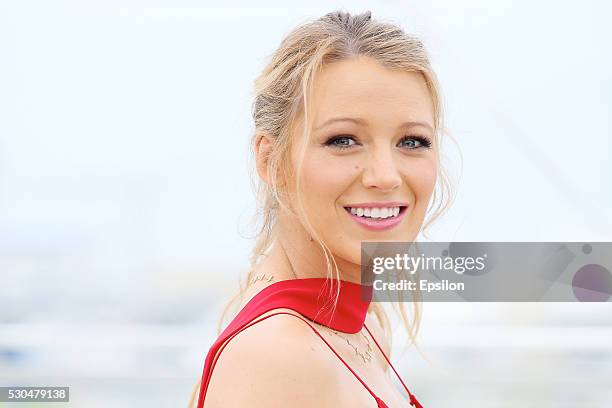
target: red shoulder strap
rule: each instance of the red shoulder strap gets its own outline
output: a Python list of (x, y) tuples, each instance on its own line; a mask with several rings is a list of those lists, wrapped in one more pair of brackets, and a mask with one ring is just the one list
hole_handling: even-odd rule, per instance
[(375, 338), (372, 334), (368, 327), (364, 324), (365, 329), (366, 329), (378, 348), (385, 359), (394, 372), (404, 388), (408, 394), (410, 399), (410, 404), (416, 408), (423, 408), (422, 406), (413, 394), (409, 390), (405, 383), (403, 381), (400, 375), (399, 375), (394, 367)]
[(369, 302), (361, 298), (363, 286), (353, 283), (342, 281), (339, 288), (341, 297), (343, 296), (351, 301), (338, 302), (338, 308), (344, 313), (333, 313), (327, 306), (326, 302), (329, 298), (325, 296), (333, 286), (327, 286), (328, 280), (323, 278), (308, 278), (279, 281), (264, 288), (257, 294), (244, 306), (211, 346), (205, 360), (201, 381), (198, 408), (202, 408), (204, 399), (209, 383), (214, 365), (219, 352), (225, 343), (246, 327), (252, 321), (261, 315), (271, 310), (284, 308), (292, 310), (316, 322), (334, 327), (343, 331), (353, 333), (361, 330), (363, 321)]
[(314, 332), (342, 362), (373, 397), (376, 401), (379, 407), (384, 408), (388, 407), (374, 393), (349, 365), (336, 351), (331, 345), (308, 320), (296, 314), (288, 312), (275, 312), (261, 318), (255, 319), (245, 324), (226, 338), (224, 342), (217, 348), (213, 356), (213, 346), (206, 359), (204, 374), (202, 378), (198, 403), (197, 408), (203, 408), (204, 401), (209, 382), (216, 364), (222, 351), (232, 339), (244, 330), (260, 322), (277, 315), (286, 314), (298, 318), (307, 324)]
[[(220, 355), (227, 343), (243, 330), (270, 317), (281, 314), (288, 314), (301, 319), (316, 333), (376, 400), (379, 407), (386, 407), (383, 403), (354, 371), (322, 336), (309, 321), (313, 321), (349, 333), (356, 333), (365, 327), (388, 363), (397, 375), (410, 397), (410, 403), (416, 408), (422, 408), (414, 396), (410, 393), (395, 369), (368, 328), (363, 324), (369, 303), (368, 299), (362, 299), (362, 293), (363, 286), (353, 283), (342, 281), (340, 288), (340, 297), (344, 297), (344, 301), (338, 301), (338, 307), (341, 313), (332, 313), (326, 309), (322, 309), (321, 295), (324, 291), (327, 280), (323, 278), (310, 278), (277, 282), (264, 288), (244, 306), (212, 345), (206, 357), (201, 382), (197, 408), (202, 408), (213, 370)], [(294, 310), (297, 314), (286, 312), (277, 312), (261, 318), (262, 314), (277, 309), (284, 309)]]

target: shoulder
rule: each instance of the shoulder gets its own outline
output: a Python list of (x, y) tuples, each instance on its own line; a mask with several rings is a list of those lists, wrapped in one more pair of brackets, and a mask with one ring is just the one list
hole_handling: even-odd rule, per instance
[[(293, 407), (332, 406), (335, 387), (335, 367), (329, 350), (323, 350), (327, 347), (308, 325), (297, 317), (284, 314), (278, 314), (265, 319), (242, 331), (231, 340), (219, 356), (211, 378), (206, 397), (206, 407), (244, 406), (259, 407), (291, 406)], [(292, 311), (287, 309), (278, 309), (260, 316), (262, 317), (281, 311), (296, 314)]]

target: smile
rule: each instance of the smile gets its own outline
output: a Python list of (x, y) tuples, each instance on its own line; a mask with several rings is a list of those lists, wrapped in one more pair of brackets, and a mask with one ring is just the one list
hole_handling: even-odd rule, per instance
[(359, 225), (366, 229), (375, 231), (386, 230), (393, 228), (401, 222), (405, 215), (408, 207), (407, 205), (393, 205), (376, 207), (371, 205), (359, 206), (344, 207), (349, 216)]

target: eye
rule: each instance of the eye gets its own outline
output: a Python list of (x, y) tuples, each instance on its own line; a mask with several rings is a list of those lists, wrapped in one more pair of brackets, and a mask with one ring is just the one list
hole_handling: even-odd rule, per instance
[(325, 145), (333, 147), (342, 148), (348, 148), (357, 144), (352, 136), (347, 136), (343, 135), (341, 136), (334, 136), (328, 139), (325, 143)]
[(400, 146), (408, 148), (410, 150), (425, 148), (426, 149), (431, 147), (431, 142), (429, 138), (421, 136), (406, 136), (399, 142)]

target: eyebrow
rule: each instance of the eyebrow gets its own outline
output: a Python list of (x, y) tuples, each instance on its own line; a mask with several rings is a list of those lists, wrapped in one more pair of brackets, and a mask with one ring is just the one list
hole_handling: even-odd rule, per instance
[[(341, 122), (346, 121), (355, 123), (361, 125), (367, 125), (367, 121), (365, 119), (357, 117), (338, 117), (332, 118), (327, 120), (313, 129), (316, 131), (326, 126), (336, 122)], [(419, 126), (426, 127), (433, 131), (432, 127), (429, 123), (420, 121), (406, 121), (401, 124), (400, 127), (406, 127), (406, 128)]]

